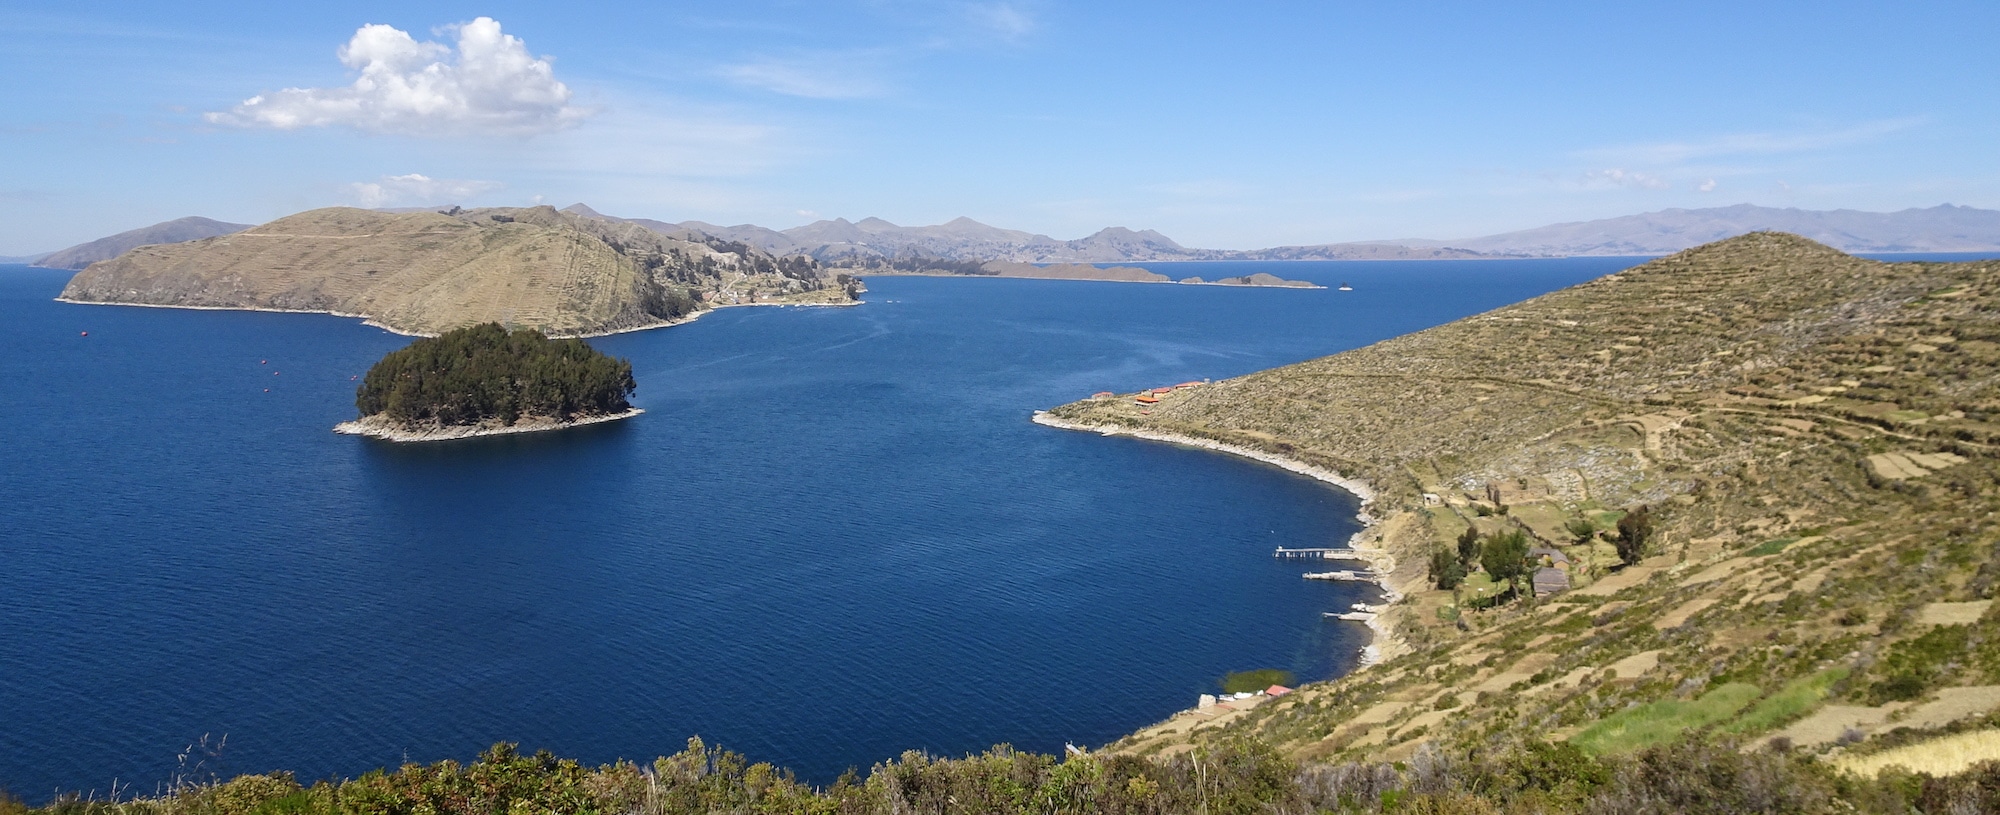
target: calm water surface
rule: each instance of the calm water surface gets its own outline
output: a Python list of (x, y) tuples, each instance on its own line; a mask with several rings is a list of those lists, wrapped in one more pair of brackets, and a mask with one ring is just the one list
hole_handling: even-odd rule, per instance
[(1352, 669), (1366, 629), (1319, 616), (1374, 597), (1372, 588), (1301, 581), (1302, 565), (1271, 559), (1272, 546), (1335, 546), (1355, 530), (1353, 497), (1272, 467), (1170, 445), (1051, 430), (1028, 422), (1031, 411), (1102, 391), (1226, 377), (1342, 350), (1498, 306), (1630, 265), (1629, 259), (1511, 262), (1179, 264), (1169, 274), (1214, 277), (1260, 271), (1356, 286), (1354, 293), (986, 279), (875, 278), (861, 308), (721, 310), (691, 325), (592, 341), (635, 364), (641, 418), (561, 433), (405, 447), (332, 434), (329, 426), (352, 416), (353, 377), (408, 340), (337, 317), (55, 304), (66, 273), (0, 266), (0, 785), (34, 801), (56, 790), (153, 789), (191, 741), (228, 736), (216, 772), (291, 770), (308, 779), (472, 754), (500, 739), (598, 762), (676, 752), (691, 734), (822, 781), (913, 748), (954, 755), (1002, 742), (1042, 751), (1105, 742), (1190, 705), (1226, 671), (1275, 666), (1319, 679)]

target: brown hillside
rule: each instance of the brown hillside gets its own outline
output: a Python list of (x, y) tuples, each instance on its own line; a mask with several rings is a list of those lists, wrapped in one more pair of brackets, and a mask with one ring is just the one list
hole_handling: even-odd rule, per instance
[(145, 246), (84, 269), (66, 287), (62, 299), (80, 302), (319, 311), (363, 316), (399, 332), (429, 334), (484, 321), (537, 329), (556, 336), (595, 334), (658, 325), (684, 317), (701, 306), (695, 298), (729, 301), (763, 291), (766, 297), (826, 290), (828, 281), (812, 261), (800, 259), (779, 260), (753, 249), (668, 237), (634, 226), (536, 208), (475, 210), (450, 215), (428, 212), (394, 214), (347, 208), (314, 209), (238, 233), (180, 244)]
[[(1387, 549), (1390, 583), (1406, 595), (1377, 620), (1399, 634), (1383, 665), (1246, 712), (1179, 718), (1120, 745), (1141, 752), (1180, 750), (1203, 733), (1253, 731), (1303, 756), (1407, 757), (1426, 741), (1473, 749), (1518, 739), (1572, 739), (1593, 752), (1621, 752), (1689, 733), (1831, 750), (1863, 750), (1896, 728), (1924, 731), (2000, 713), (2000, 613), (1987, 613), (2000, 581), (1994, 517), (2000, 501), (2000, 263), (1882, 263), (1851, 257), (1794, 235), (1759, 233), (1711, 244), (1509, 307), (1353, 351), (1172, 394), (1143, 407), (1124, 397), (1083, 400), (1051, 411), (1063, 421), (1201, 438), (1291, 457), (1368, 480), (1381, 494), (1367, 542)], [(1429, 563), (1469, 527), (1488, 537), (1516, 529), (1567, 559), (1571, 591), (1495, 604), (1500, 590), (1475, 563), (1456, 592), (1431, 588)], [(1619, 517), (1648, 504), (1655, 528), (1639, 565), (1623, 568), (1613, 544)]]

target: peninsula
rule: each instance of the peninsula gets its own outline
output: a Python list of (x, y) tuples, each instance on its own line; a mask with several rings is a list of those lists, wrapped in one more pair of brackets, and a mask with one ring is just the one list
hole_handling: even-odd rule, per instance
[(368, 371), (357, 391), (356, 404), (362, 418), (335, 426), (335, 432), (400, 441), (431, 441), (500, 434), (552, 430), (630, 417), (639, 413), (627, 400), (636, 387), (629, 362), (606, 356), (577, 339), (552, 340), (532, 329), (509, 330), (490, 323), (449, 331), (437, 337), (421, 339), (384, 357)]
[(1885, 263), (1856, 258), (1791, 234), (1756, 233), (1706, 245), (1512, 306), (1334, 356), (1160, 395), (1103, 395), (1052, 409), (1045, 423), (1195, 442), (1345, 476), (1372, 487), (1374, 523), (1362, 536), (1395, 602), (1379, 612), (1381, 665), (1244, 710), (1190, 712), (1118, 742), (1116, 751), (1173, 756), (1223, 737), (1255, 737), (1300, 760), (1337, 763), (1566, 746), (1608, 761), (1691, 738), (1855, 763), (2000, 721), (2000, 614), (1996, 601), (1993, 500), (2000, 482), (2000, 263)]
[(347, 208), (311, 210), (238, 232), (179, 243), (141, 246), (86, 267), (71, 280), (59, 298), (67, 302), (201, 308), (320, 312), (356, 316), (398, 333), (428, 335), (483, 322), (534, 329), (553, 336), (588, 336), (674, 324), (714, 306), (769, 303), (852, 304), (859, 284), (802, 256), (784, 257), (693, 231), (665, 233), (622, 221), (560, 212), (545, 206), (393, 213)]
[(893, 261), (876, 262), (850, 261), (843, 267), (857, 274), (991, 277), (1149, 283), (1170, 283), (1259, 287), (1326, 288), (1310, 282), (1286, 279), (1262, 272), (1210, 281), (1197, 277), (1175, 278), (1140, 267), (1115, 265), (1100, 266), (1083, 263), (1040, 264), (1008, 261), (967, 262), (920, 258), (903, 258)]

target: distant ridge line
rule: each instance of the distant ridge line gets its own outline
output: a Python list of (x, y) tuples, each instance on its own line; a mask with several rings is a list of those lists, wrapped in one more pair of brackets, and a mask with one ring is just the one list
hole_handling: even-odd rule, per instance
[[(852, 222), (840, 217), (781, 230), (751, 224), (721, 225), (692, 220), (679, 222), (612, 216), (577, 202), (562, 211), (576, 217), (626, 224), (671, 238), (733, 242), (778, 256), (806, 255), (828, 266), (853, 270), (935, 268), (992, 262), (1088, 264), (1177, 261), (1409, 260), (1509, 259), (1587, 256), (1659, 256), (1757, 231), (1793, 233), (1848, 253), (2000, 252), (2000, 211), (1948, 204), (1886, 213), (1765, 207), (1748, 204), (1698, 209), (1675, 208), (1598, 220), (1568, 222), (1478, 237), (1448, 240), (1405, 238), (1232, 250), (1186, 247), (1158, 231), (1113, 226), (1074, 240), (991, 226), (964, 216), (931, 226), (901, 226), (875, 216)], [(78, 269), (143, 245), (175, 243), (244, 231), (251, 226), (190, 217), (129, 231), (45, 255), (11, 258), (47, 267)], [(379, 209), (394, 213), (437, 212), (454, 216), (461, 207)]]

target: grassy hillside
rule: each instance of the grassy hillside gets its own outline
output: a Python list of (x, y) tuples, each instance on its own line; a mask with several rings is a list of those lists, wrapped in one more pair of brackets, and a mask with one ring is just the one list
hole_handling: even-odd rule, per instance
[[(1171, 394), (1148, 406), (1120, 396), (1082, 401), (1052, 411), (1060, 420), (1208, 439), (1289, 457), (1366, 479), (1380, 493), (1369, 542), (1394, 556), (1389, 582), (1407, 596), (1384, 613), (1399, 639), (1384, 665), (1244, 711), (1179, 717), (1116, 745), (1137, 754), (1175, 754), (1214, 734), (1253, 735), (1306, 760), (1409, 759), (1425, 745), (1460, 751), (1551, 740), (1609, 756), (1665, 744), (1686, 733), (1791, 751), (1854, 754), (1985, 721), (2000, 704), (2000, 615), (1989, 611), (2000, 573), (1994, 514), (2000, 408), (2000, 263), (1890, 264), (1854, 258), (1792, 235), (1760, 233), (1707, 245), (1523, 303), (1342, 354)], [(1559, 554), (1570, 563), (1571, 590), (1534, 599), (1484, 575), (1477, 549), (1514, 531)], [(1619, 518), (1645, 506), (1651, 534), (1620, 535)], [(1432, 574), (1460, 569), (1471, 577), (1450, 590), (1437, 588)], [(1458, 557), (1460, 538), (1474, 540), (1471, 559)]]
[(363, 316), (399, 332), (429, 334), (482, 322), (537, 329), (556, 336), (587, 335), (656, 325), (682, 318), (709, 305), (786, 298), (807, 301), (846, 301), (852, 297), (810, 258), (776, 258), (753, 248), (692, 234), (669, 237), (635, 225), (557, 212), (548, 206), (522, 209), (483, 209), (455, 213), (386, 213), (342, 207), (308, 211), (234, 234), (177, 244), (141, 247), (84, 269), (67, 286), (62, 298), (80, 302), (324, 311)]

